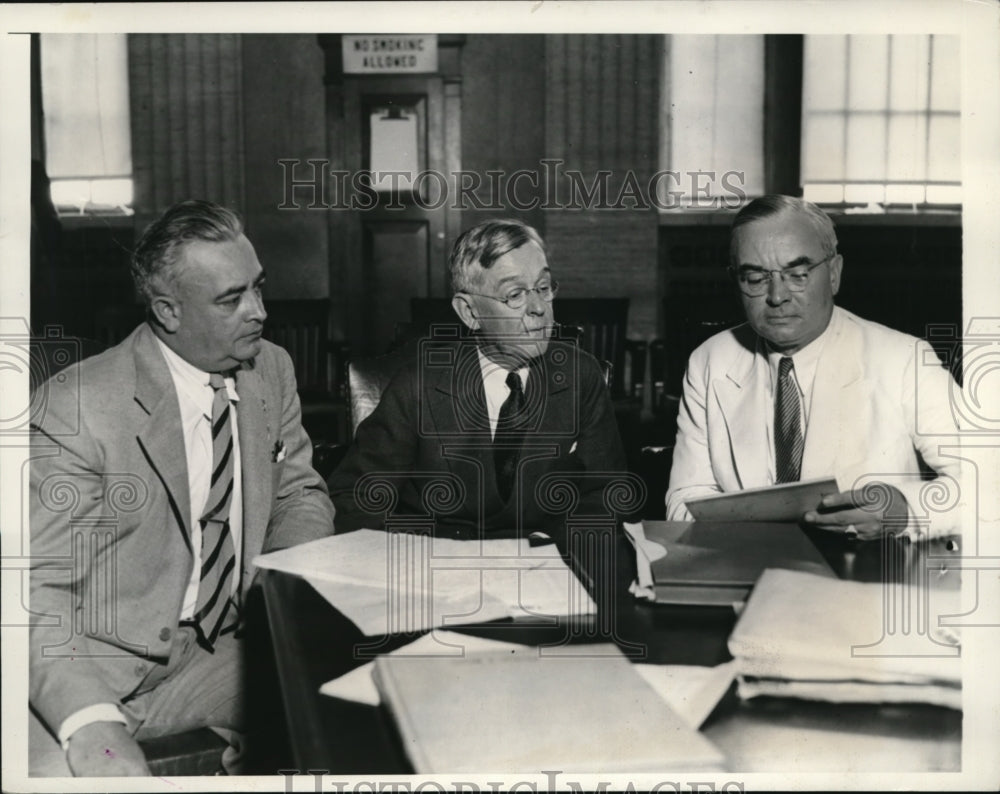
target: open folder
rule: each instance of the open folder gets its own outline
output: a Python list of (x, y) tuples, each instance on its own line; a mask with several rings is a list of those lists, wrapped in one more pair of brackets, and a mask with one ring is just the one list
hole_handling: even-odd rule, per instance
[(636, 596), (660, 603), (699, 606), (728, 606), (746, 601), (757, 579), (766, 568), (781, 568), (798, 570), (833, 578), (833, 570), (815, 546), (797, 525), (789, 523), (747, 522), (652, 522), (625, 525), (626, 533), (636, 549), (638, 579), (633, 589)]

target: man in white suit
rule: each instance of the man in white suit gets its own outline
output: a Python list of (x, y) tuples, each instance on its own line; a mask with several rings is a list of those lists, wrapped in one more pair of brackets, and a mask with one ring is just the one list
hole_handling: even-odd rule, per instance
[[(667, 519), (690, 520), (686, 502), (696, 497), (821, 477), (835, 477), (840, 490), (803, 515), (802, 523), (867, 539), (902, 529), (914, 537), (958, 532), (960, 464), (954, 444), (958, 428), (948, 400), (956, 385), (926, 342), (858, 317), (834, 305), (843, 267), (832, 222), (818, 207), (801, 199), (771, 194), (750, 202), (733, 220), (729, 267), (740, 292), (748, 323), (713, 336), (691, 354), (685, 378), (667, 500)], [(915, 521), (915, 507), (924, 515), (920, 492), (934, 473), (947, 494), (930, 521)]]

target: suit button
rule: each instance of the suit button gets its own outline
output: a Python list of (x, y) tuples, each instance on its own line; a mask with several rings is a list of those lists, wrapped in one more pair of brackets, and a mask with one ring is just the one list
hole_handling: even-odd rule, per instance
[(159, 635), (159, 639), (162, 641), (168, 641), (171, 636), (171, 629), (165, 627), (160, 630)]
[(146, 672), (146, 667), (142, 664), (140, 664), (135, 667), (134, 672), (135, 676), (140, 678), (144, 676)]

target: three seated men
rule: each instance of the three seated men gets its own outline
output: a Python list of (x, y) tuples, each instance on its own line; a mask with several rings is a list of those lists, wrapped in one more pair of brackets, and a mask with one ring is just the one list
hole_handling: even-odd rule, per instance
[[(542, 530), (565, 550), (567, 512), (608, 514), (605, 488), (627, 468), (609, 393), (599, 363), (559, 334), (551, 305), (558, 288), (538, 232), (518, 221), (486, 221), (461, 234), (451, 255), (452, 307), (466, 332), (422, 343), (394, 377), (326, 486), (313, 470), (290, 358), (263, 339), (262, 268), (234, 213), (207, 202), (187, 201), (171, 208), (144, 233), (134, 255), (133, 275), (150, 317), (121, 344), (76, 366), (77, 393), (49, 384), (48, 405), (34, 428), (31, 479), (32, 610), (41, 616), (30, 632), (32, 774), (149, 774), (137, 740), (200, 726), (214, 727), (238, 746), (242, 722), (241, 608), (255, 574), (249, 561), (258, 553), (322, 537), (336, 531), (386, 527), (389, 516), (433, 516), (435, 534), (462, 539), (521, 536)], [(766, 196), (747, 204), (734, 221), (730, 265), (748, 323), (716, 335), (693, 353), (687, 367), (667, 499), (667, 519), (689, 519), (686, 501), (699, 496), (832, 475), (844, 489), (801, 517), (804, 524), (867, 538), (905, 529), (916, 537), (957, 531), (957, 507), (940, 512), (928, 526), (914, 517), (930, 473), (957, 490), (961, 464), (948, 445), (958, 431), (948, 400), (953, 384), (945, 368), (927, 365), (929, 345), (834, 306), (844, 266), (830, 219), (810, 202), (784, 196)], [(872, 506), (863, 495), (873, 481), (887, 498)], [(90, 529), (107, 516), (116, 519), (111, 536)]]

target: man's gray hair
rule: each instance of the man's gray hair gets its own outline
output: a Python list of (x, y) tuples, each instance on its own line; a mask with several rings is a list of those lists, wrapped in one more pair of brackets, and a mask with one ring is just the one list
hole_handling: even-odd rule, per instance
[(731, 229), (730, 256), (730, 263), (734, 265), (740, 264), (736, 261), (735, 232), (740, 226), (788, 212), (799, 213), (813, 226), (827, 255), (832, 256), (837, 253), (837, 239), (833, 222), (825, 212), (813, 203), (801, 198), (777, 194), (768, 194), (755, 199), (743, 207), (734, 218)]
[(477, 268), (488, 269), (502, 256), (530, 242), (534, 242), (544, 254), (546, 250), (544, 243), (536, 230), (520, 221), (511, 219), (485, 221), (467, 230), (456, 240), (449, 261), (452, 288), (455, 293), (476, 289), (479, 281)]
[(194, 241), (219, 242), (235, 241), (243, 232), (242, 222), (236, 213), (222, 206), (203, 200), (186, 200), (171, 206), (145, 230), (134, 251), (131, 262), (131, 273), (137, 292), (149, 306), (156, 295), (173, 276), (175, 268), (182, 255), (184, 246)]

